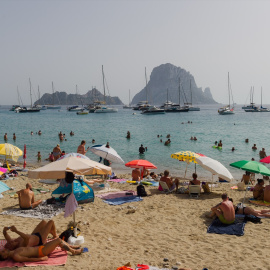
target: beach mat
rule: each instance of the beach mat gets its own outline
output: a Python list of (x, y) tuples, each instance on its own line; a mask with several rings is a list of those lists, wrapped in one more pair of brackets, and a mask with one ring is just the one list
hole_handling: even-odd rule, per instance
[(107, 182), (111, 182), (120, 183), (124, 183), (128, 180), (124, 179), (108, 179)]
[[(22, 267), (27, 266), (56, 266), (65, 265), (67, 260), (67, 253), (66, 251), (62, 251), (60, 248), (56, 248), (48, 257), (48, 260), (46, 261), (34, 262), (16, 262), (10, 259), (9, 260), (1, 261), (0, 262), (0, 268)], [(0, 240), (0, 251), (4, 249), (4, 245), (5, 245), (7, 241), (5, 240)]]
[(232, 235), (243, 236), (244, 234), (244, 229), (246, 222), (244, 219), (240, 218), (237, 217), (234, 223), (229, 225), (225, 224), (224, 224), (217, 218), (214, 220), (208, 228), (207, 231), (207, 233), (223, 234)]
[(270, 207), (270, 202), (266, 202), (261, 200), (256, 200), (252, 198), (250, 198), (249, 201), (251, 203), (257, 205), (263, 206)]
[(107, 199), (102, 201), (110, 205), (120, 205), (126, 203), (142, 201), (142, 198), (137, 196), (124, 196), (126, 197), (122, 197), (111, 199)]
[(1, 215), (12, 215), (22, 217), (28, 217), (42, 219), (51, 219), (52, 217), (57, 215), (64, 211), (64, 205), (60, 204), (48, 204), (45, 202), (43, 202), (43, 203), (37, 206), (36, 208), (28, 210), (22, 210), (19, 208), (15, 208), (9, 209), (1, 213)]
[[(137, 194), (137, 192), (132, 190), (124, 190), (126, 191), (112, 192), (105, 193), (103, 194), (99, 194), (95, 195), (95, 196), (100, 198), (104, 200), (111, 199), (119, 198), (128, 196), (136, 196)], [(129, 195), (128, 194), (129, 192)]]

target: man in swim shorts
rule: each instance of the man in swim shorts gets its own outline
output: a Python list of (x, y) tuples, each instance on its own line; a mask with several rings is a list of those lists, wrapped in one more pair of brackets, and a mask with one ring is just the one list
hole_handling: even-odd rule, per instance
[(34, 191), (33, 193), (31, 184), (27, 183), (26, 185), (26, 189), (22, 189), (22, 190), (15, 192), (18, 194), (19, 204), (21, 209), (23, 210), (27, 210), (32, 209), (36, 207), (41, 203), (42, 203), (42, 200), (34, 201)]
[[(171, 191), (175, 189), (175, 187), (177, 192), (178, 189), (179, 181), (178, 179), (172, 180), (169, 176), (169, 171), (167, 170), (164, 171), (164, 176), (161, 177), (160, 180), (161, 181), (165, 182), (169, 188), (170, 190)], [(160, 190), (163, 190), (161, 189), (160, 188), (159, 186), (159, 189)]]
[[(68, 251), (72, 253), (72, 255), (78, 255), (82, 253), (82, 249), (74, 249), (60, 238), (55, 239), (45, 244), (37, 247), (20, 247), (12, 251), (5, 249), (1, 251), (0, 252), (0, 260), (12, 259), (17, 262), (29, 262), (44, 261), (48, 260), (48, 255), (52, 252), (53, 252), (58, 245), (63, 250), (64, 250)], [(15, 231), (16, 233), (16, 227), (15, 229), (14, 233)]]
[(60, 159), (60, 157), (62, 153), (61, 148), (60, 150), (60, 146), (58, 143), (57, 146), (53, 148), (53, 154), (55, 162), (59, 157)]
[[(57, 238), (58, 236), (56, 232), (56, 230), (55, 225), (53, 220), (49, 220), (48, 222), (44, 220), (42, 220), (36, 227), (31, 234), (25, 234), (17, 230), (14, 226), (8, 227), (4, 227), (3, 230), (3, 234), (8, 243), (4, 244), (6, 249), (13, 250), (19, 247), (26, 247), (37, 246), (45, 244), (47, 241), (48, 234), (52, 234), (53, 238)], [(18, 238), (12, 239), (7, 232), (8, 230), (15, 231), (19, 236)], [(26, 241), (23, 239), (27, 239)]]
[(222, 223), (225, 224), (230, 224), (234, 223), (235, 219), (235, 210), (233, 204), (229, 199), (226, 193), (225, 193), (221, 195), (222, 201), (222, 202), (216, 206), (210, 209), (217, 215), (217, 216)]

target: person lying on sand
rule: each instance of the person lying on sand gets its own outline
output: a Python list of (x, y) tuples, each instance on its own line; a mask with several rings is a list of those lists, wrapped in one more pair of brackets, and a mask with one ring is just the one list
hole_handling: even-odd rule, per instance
[(250, 207), (244, 206), (240, 207), (242, 206), (235, 206), (234, 204), (235, 214), (252, 215), (259, 217), (268, 217), (269, 219), (270, 215), (270, 209), (262, 210), (256, 210)]
[(48, 256), (50, 253), (54, 251), (57, 246), (60, 246), (61, 249), (64, 250), (68, 251), (72, 253), (72, 255), (78, 255), (82, 253), (82, 249), (74, 249), (60, 238), (57, 238), (53, 240), (49, 242), (48, 242), (44, 245), (39, 246), (35, 247), (20, 247), (12, 251), (5, 249), (1, 251), (0, 252), (0, 260), (12, 259), (17, 262), (31, 262), (44, 261), (48, 260)]
[[(44, 220), (42, 220), (36, 227), (31, 234), (25, 234), (19, 231), (15, 228), (15, 226), (8, 227), (4, 227), (3, 230), (3, 234), (7, 242), (4, 247), (9, 250), (13, 250), (20, 247), (24, 247), (28, 246), (29, 247), (42, 245), (46, 243), (48, 235), (50, 234), (54, 237), (52, 238), (57, 238), (58, 236), (56, 232), (56, 230), (55, 225), (53, 220), (49, 220), (48, 222)], [(9, 230), (16, 232), (19, 236), (18, 238), (12, 239), (7, 232)]]
[(222, 223), (226, 224), (230, 224), (234, 223), (235, 219), (235, 212), (233, 204), (229, 199), (226, 193), (225, 193), (221, 195), (222, 201), (222, 202), (216, 206), (210, 209), (217, 215), (217, 216)]
[(23, 210), (27, 210), (32, 209), (36, 207), (41, 203), (42, 203), (42, 200), (34, 201), (34, 191), (33, 193), (31, 184), (27, 183), (26, 185), (26, 189), (22, 189), (22, 190), (15, 192), (18, 194), (19, 204), (21, 209)]

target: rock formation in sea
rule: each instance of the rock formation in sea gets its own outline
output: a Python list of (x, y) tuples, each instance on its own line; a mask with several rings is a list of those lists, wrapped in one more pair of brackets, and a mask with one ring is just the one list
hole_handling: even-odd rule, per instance
[[(197, 87), (194, 76), (184, 69), (175, 66), (169, 63), (166, 63), (154, 68), (150, 76), (150, 79), (146, 87), (136, 94), (132, 100), (131, 104), (136, 104), (140, 101), (145, 101), (147, 98), (149, 103), (157, 105), (162, 104), (167, 100), (167, 88), (168, 90), (168, 100), (173, 102), (179, 104), (179, 78), (180, 80), (180, 101), (181, 105), (184, 103), (191, 103), (191, 94), (192, 96), (192, 104), (213, 104), (217, 103), (213, 98), (210, 90), (207, 86), (203, 92), (202, 88)], [(191, 83), (191, 92), (190, 89), (190, 81)]]
[[(35, 105), (39, 104), (43, 105), (47, 104), (64, 105), (86, 105), (91, 104), (96, 101), (104, 101), (104, 95), (99, 91), (95, 88), (91, 89), (87, 93), (83, 95), (77, 94), (68, 94), (65, 92), (60, 92), (56, 91), (54, 94), (50, 94), (46, 93), (38, 100), (35, 103)], [(122, 101), (117, 97), (113, 97), (107, 96), (105, 98), (106, 104), (111, 105), (123, 105)]]

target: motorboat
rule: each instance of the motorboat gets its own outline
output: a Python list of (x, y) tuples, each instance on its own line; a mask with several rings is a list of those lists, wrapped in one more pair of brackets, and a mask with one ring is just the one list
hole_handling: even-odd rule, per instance
[(16, 109), (20, 107), (20, 105), (12, 105), (12, 108), (11, 106), (10, 111), (15, 111)]
[(142, 111), (141, 114), (165, 114), (165, 110), (163, 109), (158, 108), (155, 106), (151, 106), (147, 109)]
[(80, 110), (82, 111), (77, 111), (76, 114), (79, 115), (84, 115), (89, 114), (89, 111), (85, 109)]
[(136, 106), (133, 107), (133, 110), (139, 110), (143, 109), (143, 110), (148, 108), (150, 105), (149, 106), (148, 101), (142, 101), (138, 102)]
[(15, 112), (18, 113), (27, 113), (40, 112), (40, 109), (35, 107), (19, 107), (15, 109)]
[(71, 106), (66, 109), (69, 111), (76, 111), (77, 112), (83, 110), (83, 108), (78, 106), (79, 105), (73, 105), (75, 106)]
[(118, 112), (118, 109), (116, 108), (111, 108), (104, 106), (100, 107), (102, 108), (95, 109), (94, 113), (111, 113)]
[(218, 112), (220, 115), (225, 115), (234, 114), (234, 108), (231, 108), (230, 105), (226, 105), (228, 106), (225, 106), (219, 109)]

